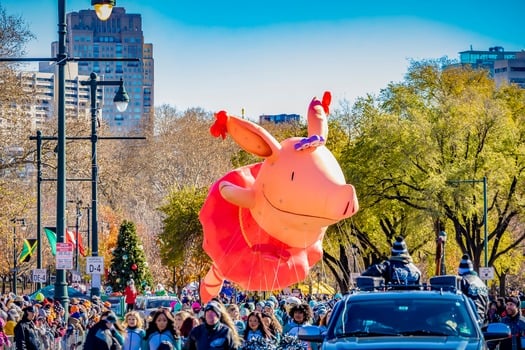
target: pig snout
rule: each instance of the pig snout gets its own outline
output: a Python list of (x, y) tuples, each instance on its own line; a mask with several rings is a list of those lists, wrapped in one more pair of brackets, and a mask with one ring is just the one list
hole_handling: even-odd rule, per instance
[(327, 204), (326, 208), (329, 216), (337, 220), (345, 219), (351, 216), (357, 212), (359, 208), (358, 202), (354, 187), (351, 185), (347, 184), (345, 185), (337, 186), (328, 196)]

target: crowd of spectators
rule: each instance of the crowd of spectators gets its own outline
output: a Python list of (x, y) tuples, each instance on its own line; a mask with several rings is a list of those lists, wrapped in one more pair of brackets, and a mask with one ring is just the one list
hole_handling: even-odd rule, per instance
[(141, 315), (127, 303), (123, 317), (118, 317), (111, 309), (112, 305), (96, 296), (91, 299), (71, 298), (67, 312), (58, 301), (45, 297), (40, 293), (33, 297), (8, 294), (0, 297), (0, 350), (24, 349), (67, 350), (79, 349), (94, 350), (155, 350), (159, 349), (194, 350), (215, 348), (222, 349), (260, 349), (262, 343), (266, 349), (303, 349), (303, 344), (295, 337), (298, 327), (308, 324), (326, 325), (328, 315), (336, 300), (329, 298), (319, 301), (288, 296), (277, 297), (273, 295), (266, 300), (248, 299), (239, 303), (217, 298), (204, 305), (191, 298), (169, 307), (160, 307), (149, 315)]

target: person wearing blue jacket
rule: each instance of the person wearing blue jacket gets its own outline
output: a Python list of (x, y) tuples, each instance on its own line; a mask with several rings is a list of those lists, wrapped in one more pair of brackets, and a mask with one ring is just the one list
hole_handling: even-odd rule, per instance
[(151, 321), (148, 325), (142, 347), (142, 350), (156, 350), (162, 342), (166, 341), (173, 345), (173, 350), (181, 350), (181, 338), (174, 326), (174, 318), (171, 312), (165, 308), (159, 308), (154, 314)]
[(130, 311), (125, 315), (124, 322), (125, 330), (126, 334), (123, 347), (123, 350), (141, 350), (143, 341), (145, 336), (145, 331), (143, 328), (143, 321), (138, 312), (136, 311)]

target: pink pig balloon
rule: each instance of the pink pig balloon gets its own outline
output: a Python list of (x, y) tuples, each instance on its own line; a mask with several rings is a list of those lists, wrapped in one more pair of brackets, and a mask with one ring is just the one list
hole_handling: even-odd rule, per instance
[(308, 110), (308, 138), (291, 137), (280, 143), (262, 127), (249, 121), (230, 115), (223, 111), (216, 114), (217, 119), (211, 130), (212, 135), (225, 137), (227, 132), (246, 151), (264, 158), (264, 162), (241, 167), (230, 172), (213, 184), (199, 215), (204, 231), (203, 248), (213, 261), (213, 265), (201, 284), (201, 299), (206, 302), (219, 293), (225, 278), (248, 290), (274, 290), (284, 288), (305, 279), (311, 267), (322, 258), (322, 238), (328, 226), (353, 215), (358, 209), (358, 202), (353, 186), (346, 183), (343, 173), (334, 156), (324, 145), (328, 135), (327, 113), (331, 98), (330, 93), (325, 91), (323, 101), (313, 98)]

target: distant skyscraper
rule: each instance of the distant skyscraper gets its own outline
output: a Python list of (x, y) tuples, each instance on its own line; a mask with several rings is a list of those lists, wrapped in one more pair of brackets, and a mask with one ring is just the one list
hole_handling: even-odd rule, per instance
[[(67, 50), (69, 57), (90, 58), (139, 58), (140, 62), (104, 61), (78, 61), (78, 75), (89, 76), (91, 72), (95, 72), (101, 80), (124, 80), (124, 85), (130, 97), (130, 102), (125, 112), (118, 112), (112, 102), (118, 86), (103, 87), (106, 102), (102, 110), (103, 119), (109, 126), (113, 134), (141, 133), (144, 127), (149, 126), (154, 110), (154, 74), (153, 45), (144, 43), (144, 38), (142, 30), (142, 20), (140, 14), (126, 14), (125, 9), (120, 7), (115, 7), (108, 21), (99, 21), (94, 10), (83, 10), (67, 14)], [(57, 42), (52, 44), (52, 57), (56, 56), (57, 50)]]

